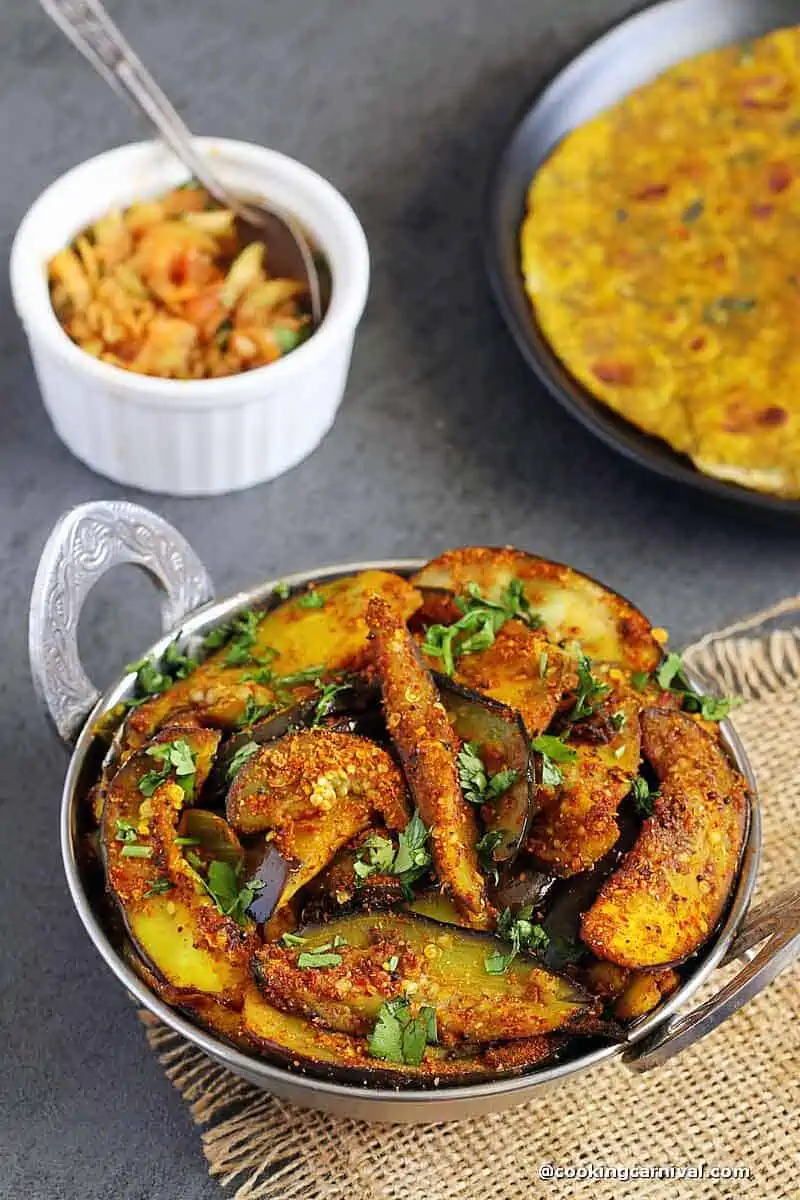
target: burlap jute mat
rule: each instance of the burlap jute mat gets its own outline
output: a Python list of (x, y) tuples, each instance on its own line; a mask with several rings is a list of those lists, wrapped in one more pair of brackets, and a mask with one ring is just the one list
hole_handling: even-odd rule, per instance
[[(229, 1200), (527, 1200), (531, 1197), (603, 1200), (718, 1200), (800, 1198), (800, 973), (795, 965), (709, 1037), (660, 1068), (639, 1077), (615, 1060), (522, 1106), (495, 1116), (438, 1126), (378, 1126), (301, 1110), (256, 1090), (213, 1063), (178, 1036), (146, 1017), (147, 1037), (199, 1126), (210, 1171), (228, 1190)], [(687, 661), (728, 693), (737, 693), (746, 699), (733, 718), (752, 759), (760, 786), (764, 820), (764, 847), (758, 898), (800, 880), (800, 630), (764, 632), (766, 619), (800, 609), (800, 598), (704, 640), (685, 652)], [(610, 1167), (673, 1166), (705, 1171), (705, 1178), (579, 1180), (542, 1178), (541, 1168), (592, 1166)], [(720, 1181), (709, 1177), (709, 1168), (745, 1168), (750, 1178)], [(724, 977), (718, 971), (703, 996), (713, 993)]]

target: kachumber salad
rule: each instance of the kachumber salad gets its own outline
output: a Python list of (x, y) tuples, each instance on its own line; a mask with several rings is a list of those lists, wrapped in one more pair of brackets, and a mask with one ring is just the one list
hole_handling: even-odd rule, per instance
[(245, 611), (207, 636), (196, 659), (176, 640), (159, 661), (134, 663), (136, 690), (123, 709), (89, 805), (87, 852), (94, 850), (128, 963), (160, 998), (229, 1042), (296, 1070), (391, 1086), (462, 1083), (521, 1072), (568, 1053), (577, 1038), (621, 1038), (626, 1023), (654, 1008), (679, 983), (679, 967), (705, 943), (721, 917), (736, 879), (750, 812), (746, 784), (727, 756), (717, 731), (732, 702), (695, 693), (684, 680), (680, 657), (663, 652), (665, 636), (623, 598), (570, 568), (511, 549), (468, 548), (444, 553), (410, 578), (372, 569), (294, 592), (281, 587), (263, 608)]
[(311, 333), (306, 283), (270, 275), (266, 246), (257, 240), (244, 243), (234, 213), (215, 202), (201, 185), (192, 181), (157, 198), (110, 212), (77, 235), (72, 244), (56, 253), (48, 265), (51, 300), (60, 324), (75, 344), (101, 361), (141, 374), (188, 380), (232, 375), (270, 364), (298, 347)]

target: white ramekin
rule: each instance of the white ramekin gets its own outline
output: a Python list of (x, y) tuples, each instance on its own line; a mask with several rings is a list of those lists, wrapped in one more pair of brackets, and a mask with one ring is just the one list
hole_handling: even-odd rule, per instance
[(238, 376), (194, 381), (166, 380), (139, 375), (100, 361), (78, 348), (60, 327), (50, 302), (46, 272), (47, 260), (85, 226), (109, 210), (164, 192), (187, 177), (185, 170), (159, 142), (125, 145), (86, 161), (56, 180), (33, 204), (18, 229), (11, 251), (10, 270), (13, 302), (25, 330), (44, 403), (58, 434), (70, 450), (92, 469), (120, 483), (151, 491), (182, 495), (216, 494), (247, 487), (273, 478), (300, 462), (314, 449), (331, 426), (344, 391), (355, 332), (365, 306), (369, 280), (369, 259), (365, 234), (352, 208), (330, 183), (300, 163), (261, 146), (225, 139), (197, 138), (197, 148), (212, 159), (224, 182), (246, 194), (265, 196), (297, 217), (330, 263), (333, 283), (331, 302), (321, 326), (307, 342), (278, 362)]

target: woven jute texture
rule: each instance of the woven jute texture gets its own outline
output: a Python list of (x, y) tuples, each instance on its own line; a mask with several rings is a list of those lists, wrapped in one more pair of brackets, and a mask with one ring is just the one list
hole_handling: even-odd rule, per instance
[[(655, 1071), (636, 1076), (616, 1059), (517, 1108), (494, 1116), (435, 1126), (373, 1125), (301, 1110), (256, 1090), (213, 1063), (178, 1036), (145, 1016), (147, 1038), (199, 1124), (209, 1167), (233, 1200), (524, 1200), (535, 1197), (598, 1200), (718, 1200), (800, 1198), (800, 973), (795, 966), (708, 1037)], [(800, 631), (763, 632), (762, 620), (798, 606), (788, 601), (776, 610), (707, 638), (688, 650), (685, 659), (723, 689), (746, 700), (733, 719), (755, 767), (763, 806), (764, 846), (757, 900), (800, 879)], [(546, 1178), (550, 1166), (557, 1169), (672, 1167), (690, 1172), (682, 1178)], [(743, 1168), (748, 1178), (711, 1178), (711, 1168)], [(736, 967), (714, 975), (701, 996), (711, 995)]]

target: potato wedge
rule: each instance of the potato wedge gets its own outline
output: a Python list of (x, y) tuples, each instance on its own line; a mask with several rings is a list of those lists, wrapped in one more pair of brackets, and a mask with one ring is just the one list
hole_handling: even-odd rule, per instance
[[(370, 596), (379, 595), (406, 620), (420, 603), (420, 594), (401, 577), (384, 571), (371, 570), (318, 585), (314, 590), (315, 607), (309, 607), (300, 593), (264, 614), (257, 625), (254, 642), (248, 649), (250, 660), (227, 665), (232, 647), (224, 645), (187, 677), (133, 711), (126, 724), (127, 745), (136, 746), (149, 739), (176, 709), (189, 705), (199, 710), (205, 723), (215, 727), (232, 728), (242, 719), (248, 705), (286, 707), (310, 695), (314, 686), (305, 685), (276, 687), (248, 677), (258, 673), (258, 662), (265, 659), (276, 677), (288, 677), (318, 665), (324, 676), (361, 667), (368, 657), (366, 607)], [(282, 702), (281, 692), (289, 697)]]
[(480, 871), (475, 848), (480, 836), (474, 812), (461, 793), (455, 756), (457, 740), (430, 674), (422, 665), (404, 620), (380, 598), (372, 599), (366, 617), (373, 637), (373, 658), (382, 693), (387, 728), (399, 754), (422, 820), (429, 829), (434, 863), (440, 879), (472, 926), (487, 929), (491, 920), (484, 877)]
[(639, 771), (640, 749), (639, 700), (631, 690), (611, 692), (603, 709), (623, 721), (620, 729), (609, 728), (609, 741), (597, 744), (574, 740), (582, 735), (577, 725), (566, 744), (575, 750), (575, 761), (559, 764), (564, 781), (555, 789), (540, 787), (536, 790), (542, 808), (534, 819), (526, 847), (540, 866), (558, 876), (567, 876), (588, 870), (613, 848), (619, 836), (617, 811)]
[(522, 582), (525, 594), (533, 610), (541, 619), (549, 637), (560, 642), (579, 642), (584, 653), (594, 660), (620, 663), (634, 670), (652, 671), (661, 657), (661, 648), (652, 637), (650, 624), (642, 614), (625, 599), (572, 568), (510, 548), (469, 547), (446, 552), (430, 562), (413, 577), (411, 582), (421, 589), (436, 588), (463, 594), (468, 583), (475, 583), (486, 598), (498, 601), (514, 578)]
[(268, 833), (276, 849), (292, 867), (277, 906), (284, 904), (331, 862), (336, 853), (358, 833), (368, 828), (375, 813), (379, 813), (390, 828), (403, 829), (410, 819), (405, 782), (398, 766), (384, 748), (355, 735), (320, 729), (311, 729), (288, 735), (264, 746), (250, 757), (236, 775), (227, 798), (227, 819), (240, 835)]
[[(187, 997), (200, 992), (232, 1005), (240, 1004), (249, 955), (254, 943), (250, 932), (219, 911), (175, 840), (179, 818), (187, 802), (187, 793), (172, 773), (147, 796), (139, 787), (158, 765), (158, 760), (142, 749), (129, 756), (109, 784), (103, 817), (102, 842), (109, 886), (118, 904), (134, 944), (146, 963), (170, 986)], [(219, 740), (218, 732), (190, 727), (171, 727), (160, 734), (160, 744), (182, 742), (188, 746), (195, 761), (194, 791), (201, 787)]]
[(428, 1046), (419, 1067), (373, 1058), (364, 1039), (324, 1028), (300, 1016), (284, 1012), (268, 1003), (253, 984), (246, 991), (242, 1013), (242, 1029), (251, 1042), (269, 1057), (302, 1072), (364, 1085), (435, 1087), (441, 1083), (462, 1084), (515, 1075), (551, 1060), (564, 1043), (553, 1034), (471, 1049), (468, 1054), (439, 1046)]
[(501, 795), (479, 806), (484, 834), (494, 834), (500, 839), (492, 852), (492, 860), (499, 866), (506, 866), (514, 860), (524, 842), (534, 803), (534, 786), (531, 753), (525, 727), (520, 716), (504, 705), (453, 684), (445, 677), (436, 675), (434, 679), (439, 691), (441, 700), (453, 729), (464, 743), (474, 743), (489, 779), (505, 770), (515, 773), (514, 782)]
[(679, 986), (680, 975), (673, 968), (657, 971), (631, 971), (608, 962), (595, 959), (579, 970), (579, 979), (592, 993), (609, 1002), (614, 1016), (618, 1020), (626, 1023), (644, 1016), (655, 1008)]
[[(440, 1040), (445, 1045), (525, 1038), (561, 1029), (596, 1028), (597, 1003), (577, 985), (544, 969), (536, 960), (520, 954), (502, 975), (489, 974), (485, 968), (486, 955), (509, 946), (491, 935), (458, 929), (409, 913), (362, 914), (301, 931), (304, 941), (299, 949), (267, 944), (253, 955), (252, 966), (257, 986), (271, 1005), (315, 1019), (329, 1028), (359, 1036), (371, 1033), (383, 1002), (404, 994), (412, 995), (415, 1003), (435, 1006)], [(335, 945), (338, 964), (320, 967), (303, 967), (304, 956), (318, 947)]]
[(582, 922), (581, 937), (597, 956), (634, 969), (671, 966), (684, 960), (703, 944), (720, 918), (736, 876), (747, 829), (749, 809), (746, 785), (713, 737), (684, 713), (649, 708), (641, 716), (643, 751), (662, 784), (653, 815), (645, 820), (639, 837), (617, 871), (606, 882)]

